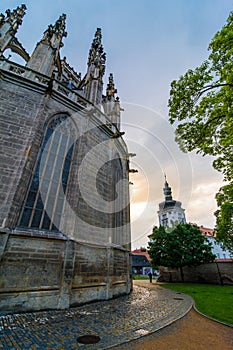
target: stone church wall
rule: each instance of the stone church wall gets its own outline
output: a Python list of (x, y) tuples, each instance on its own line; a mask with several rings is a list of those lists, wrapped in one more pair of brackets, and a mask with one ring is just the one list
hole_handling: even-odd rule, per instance
[(131, 288), (129, 272), (131, 265), (127, 251), (112, 248), (112, 247), (99, 247), (85, 245), (53, 235), (48, 235), (30, 234), (27, 232), (6, 233), (0, 232), (1, 252), (1, 256), (0, 273), (1, 277), (0, 286), (0, 314), (4, 314), (43, 309), (61, 309), (95, 300), (102, 300), (130, 292)]
[[(47, 94), (48, 78), (27, 68), (2, 60), (0, 64), (1, 68), (0, 91), (0, 122), (1, 130), (0, 139), (1, 151), (0, 174), (0, 198), (1, 202), (0, 223), (1, 244), (0, 275), (0, 309), (2, 313), (53, 308), (64, 308), (93, 300), (106, 299), (129, 292), (132, 286), (131, 282), (129, 200), (128, 187), (123, 188), (126, 204), (122, 210), (120, 227), (114, 224), (115, 216), (114, 208), (108, 212), (107, 210), (115, 198), (113, 191), (114, 186), (113, 177), (104, 167), (107, 159), (121, 159), (121, 167), (124, 180), (128, 181), (127, 147), (121, 138), (115, 140), (110, 137), (116, 131), (102, 112), (82, 98), (66, 90), (59, 90), (59, 85), (55, 81), (53, 92)], [(77, 136), (67, 197), (67, 205), (62, 220), (62, 229), (57, 233), (19, 227), (19, 220), (43, 139), (47, 125), (54, 115), (65, 114), (72, 118), (77, 127)], [(83, 174), (85, 193), (81, 193), (79, 173), (80, 166), (87, 155), (89, 155)], [(102, 211), (91, 208), (93, 203)], [(101, 152), (97, 151), (100, 144)], [(105, 207), (101, 206), (104, 200)]]

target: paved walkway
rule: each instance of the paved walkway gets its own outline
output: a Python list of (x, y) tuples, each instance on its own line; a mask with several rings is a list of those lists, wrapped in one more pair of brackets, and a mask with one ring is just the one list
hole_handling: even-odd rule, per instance
[[(152, 285), (147, 281), (134, 281), (134, 290), (132, 294), (108, 301), (97, 302), (63, 311), (51, 311), (9, 315), (0, 318), (0, 349), (30, 349), (34, 350), (55, 349), (107, 349), (154, 332), (162, 328), (180, 318), (188, 312), (192, 306), (192, 300), (190, 297), (174, 291), (164, 289), (154, 283)], [(84, 335), (95, 335), (100, 338), (99, 342), (95, 344), (87, 345), (78, 342), (77, 338)]]

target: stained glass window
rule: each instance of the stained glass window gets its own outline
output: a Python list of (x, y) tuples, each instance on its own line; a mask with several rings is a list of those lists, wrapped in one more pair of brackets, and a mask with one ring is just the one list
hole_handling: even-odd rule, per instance
[(75, 134), (74, 124), (68, 116), (62, 115), (55, 119), (48, 125), (42, 145), (35, 170), (32, 179), (20, 220), (19, 226), (23, 227), (41, 229), (41, 230), (58, 231), (60, 224), (66, 194), (74, 148)]

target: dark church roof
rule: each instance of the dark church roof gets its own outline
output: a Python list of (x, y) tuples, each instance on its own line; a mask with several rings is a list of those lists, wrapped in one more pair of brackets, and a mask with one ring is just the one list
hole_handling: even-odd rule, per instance
[(160, 209), (171, 208), (177, 207), (181, 208), (181, 202), (177, 201), (172, 199), (173, 200), (162, 201), (164, 202), (159, 203), (159, 209), (162, 210)]

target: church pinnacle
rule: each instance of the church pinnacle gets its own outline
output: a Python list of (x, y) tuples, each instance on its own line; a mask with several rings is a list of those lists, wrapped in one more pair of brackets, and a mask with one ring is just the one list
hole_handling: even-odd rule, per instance
[(15, 34), (20, 24), (21, 26), (22, 22), (22, 19), (26, 12), (26, 6), (27, 5), (23, 4), (22, 5), (11, 11), (9, 9), (5, 11), (6, 15), (6, 16), (1, 13), (0, 16), (0, 26), (2, 26), (6, 22), (10, 24), (12, 32), (12, 34)]
[(117, 93), (117, 89), (115, 89), (114, 81), (113, 79), (113, 75), (111, 72), (109, 76), (109, 81), (107, 85), (106, 92), (106, 96), (108, 100), (114, 99), (115, 97), (115, 93)]
[(63, 46), (62, 39), (67, 36), (67, 32), (65, 30), (65, 25), (66, 15), (62, 14), (59, 18), (54, 25), (50, 24), (44, 33), (42, 40), (38, 43), (27, 65), (30, 68), (48, 76), (52, 76), (56, 64), (60, 68), (60, 58), (59, 49)]
[(102, 101), (103, 83), (103, 78), (105, 71), (106, 54), (103, 49), (102, 42), (102, 38), (101, 29), (97, 28), (89, 53), (88, 60), (88, 64), (87, 72), (85, 77), (84, 92), (84, 97), (96, 105), (100, 105)]
[(110, 73), (108, 82), (106, 90), (106, 96), (103, 95), (103, 100), (102, 98), (103, 106), (104, 110), (106, 114), (111, 120), (112, 123), (115, 124), (118, 129), (120, 129), (120, 121), (121, 109), (119, 97), (115, 97), (116, 92), (117, 94), (117, 90), (115, 87), (114, 81), (112, 72)]
[(102, 40), (101, 28), (97, 28), (89, 53), (88, 62), (88, 66), (94, 65), (97, 70), (98, 68), (101, 78), (102, 78), (104, 74), (105, 70), (106, 54), (103, 49), (102, 42), (101, 44)]
[(24, 53), (25, 57), (27, 57), (27, 53), (26, 52), (21, 46), (21, 45), (16, 38), (15, 35), (19, 27), (22, 23), (22, 19), (24, 16), (26, 12), (26, 6), (27, 5), (23, 4), (22, 5), (11, 11), (9, 9), (5, 11), (6, 15), (5, 17), (5, 15), (1, 13), (0, 16), (0, 56), (4, 54), (2, 53), (8, 48), (15, 49), (18, 45), (18, 49), (22, 50), (22, 56)]
[(67, 36), (67, 32), (65, 30), (65, 25), (66, 15), (64, 14), (63, 13), (55, 23), (54, 25), (50, 24), (44, 34), (42, 41), (45, 41), (50, 45), (55, 48), (64, 46), (63, 45), (62, 40), (62, 38)]

